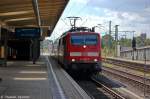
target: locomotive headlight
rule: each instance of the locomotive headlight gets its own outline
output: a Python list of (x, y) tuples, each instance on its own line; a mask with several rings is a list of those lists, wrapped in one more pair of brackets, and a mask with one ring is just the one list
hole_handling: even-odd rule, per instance
[(76, 61), (74, 60), (76, 59), (72, 59), (72, 62)]
[(96, 62), (99, 60), (95, 59), (93, 60)]

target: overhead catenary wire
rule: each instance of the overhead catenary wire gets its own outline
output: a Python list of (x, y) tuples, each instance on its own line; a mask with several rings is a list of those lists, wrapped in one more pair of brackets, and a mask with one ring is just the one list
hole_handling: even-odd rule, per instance
[(85, 21), (84, 20), (80, 26), (82, 26), (87, 22), (87, 18)]
[[(73, 11), (76, 7), (77, 9), (77, 4), (79, 3), (75, 3), (75, 5), (73, 2), (71, 6), (70, 4), (71, 8), (69, 10), (67, 15), (69, 16), (73, 16), (73, 13), (70, 12), (74, 12), (76, 13), (74, 13), (74, 17), (75, 15), (80, 16), (81, 14), (88, 5), (91, 0), (88, 0), (84, 6), (80, 9), (77, 11), (75, 11), (77, 12)], [(81, 4), (81, 6), (82, 6), (82, 5)]]
[[(75, 12), (75, 14), (76, 16), (80, 16), (81, 14), (88, 5), (91, 0), (87, 0), (86, 4), (82, 8)], [(73, 6), (73, 7), (71, 7), (71, 9), (69, 9), (69, 11), (68, 11), (68, 16), (67, 17), (69, 16), (74, 16), (69, 14), (71, 14), (71, 12), (74, 12), (74, 11), (71, 11), (74, 10), (77, 5), (77, 3), (74, 4), (73, 2), (71, 5), (68, 6)], [(64, 19), (61, 18), (62, 21), (63, 21), (63, 22), (66, 26), (70, 26), (67, 24), (67, 22), (64, 21)], [(87, 19), (82, 23), (82, 25), (85, 24), (87, 22)], [(74, 1), (73, 1), (74, 2)], [(81, 25), (80, 26), (81, 26)]]
[(61, 18), (62, 21), (65, 25), (70, 26), (64, 21), (65, 20)]
[[(87, 0), (85, 5), (83, 6), (82, 7), (82, 8), (75, 12), (76, 17), (77, 16), (81, 16), (81, 14), (88, 5), (91, 0)], [(76, 8), (78, 3), (77, 2), (75, 3), (73, 3), (68, 6), (68, 8), (70, 7), (69, 11), (68, 9), (68, 13), (67, 15), (70, 16), (74, 16), (70, 14), (73, 14), (71, 13), (75, 11), (72, 11)], [(62, 17), (61, 20), (65, 25), (66, 26), (71, 26), (67, 24), (69, 23), (65, 22), (65, 21)], [(87, 22), (87, 18), (86, 20), (81, 24), (85, 24)], [(74, 0), (71, 1), (75, 2)], [(71, 6), (72, 6), (73, 7), (71, 7)]]
[[(84, 10), (88, 5), (91, 0), (88, 0), (86, 4), (79, 10), (77, 10), (79, 11), (75, 13), (78, 14), (79, 17), (81, 14), (81, 12), (85, 11)], [(82, 26), (89, 20), (87, 19), (81, 23), (80, 26)]]
[[(70, 7), (70, 9), (69, 9), (67, 14), (68, 16), (66, 16), (67, 18), (68, 16), (73, 16), (73, 13), (74, 11), (73, 10), (76, 9), (77, 5), (78, 5), (78, 2), (75, 1), (75, 0), (72, 0), (73, 2), (76, 2), (69, 5), (68, 5), (68, 9)], [(84, 11), (84, 9), (87, 7), (90, 1), (90, 0), (87, 0), (86, 4), (84, 6), (83, 5), (82, 8), (75, 12), (75, 14), (76, 16), (81, 16), (81, 13)], [(62, 18), (59, 19), (66, 25), (63, 28), (61, 28), (61, 31), (63, 31), (64, 30), (64, 28), (70, 28), (70, 25), (68, 25), (68, 23)], [(54, 31), (55, 33), (53, 33), (54, 34), (54, 38), (58, 37), (58, 35), (57, 35), (57, 31)], [(85, 24), (87, 22), (87, 19), (82, 24)], [(58, 25), (56, 26), (57, 30), (59, 29), (60, 30), (60, 28), (58, 28)], [(65, 16), (64, 17), (65, 17)]]
[(72, 16), (70, 17), (66, 17), (70, 20), (70, 24), (72, 28), (75, 28), (76, 26), (76, 21), (82, 18), (78, 17)]

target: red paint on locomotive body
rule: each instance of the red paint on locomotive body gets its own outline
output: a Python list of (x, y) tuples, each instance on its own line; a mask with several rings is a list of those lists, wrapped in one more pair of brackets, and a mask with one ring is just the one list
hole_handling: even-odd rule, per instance
[[(67, 40), (68, 44), (67, 46), (68, 52), (69, 54), (73, 53), (76, 55), (70, 55), (66, 57), (68, 61), (69, 60), (71, 63), (72, 59), (75, 59), (75, 62), (84, 63), (94, 63), (94, 59), (97, 59), (97, 61), (101, 61), (101, 55), (100, 57), (101, 53), (101, 46), (100, 35), (98, 33), (90, 32), (78, 32), (80, 33), (76, 32), (78, 33), (68, 33), (67, 37), (68, 36)], [(82, 36), (87, 35), (96, 35), (97, 37), (97, 43), (92, 45), (93, 44), (88, 45), (90, 44), (80, 44), (82, 45), (78, 44), (76, 45), (75, 43), (75, 45), (71, 43), (71, 36), (74, 35), (78, 35)], [(98, 55), (93, 55), (93, 54), (97, 54)]]
[[(55, 55), (58, 60), (67, 68), (71, 68), (70, 67), (76, 65), (76, 68), (86, 69), (93, 70), (98, 69), (98, 71), (101, 71), (101, 40), (100, 35), (99, 33), (91, 32), (81, 32), (77, 31), (75, 32), (67, 32), (58, 39), (58, 44), (57, 42), (58, 48), (56, 53), (55, 51)], [(86, 66), (83, 66), (83, 64), (86, 64)]]

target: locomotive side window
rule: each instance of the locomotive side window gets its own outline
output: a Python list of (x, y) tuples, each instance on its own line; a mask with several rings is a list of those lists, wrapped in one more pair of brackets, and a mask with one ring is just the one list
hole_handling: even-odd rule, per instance
[(76, 35), (71, 35), (71, 44), (76, 45), (96, 45), (98, 41), (98, 35), (92, 34), (80, 34)]

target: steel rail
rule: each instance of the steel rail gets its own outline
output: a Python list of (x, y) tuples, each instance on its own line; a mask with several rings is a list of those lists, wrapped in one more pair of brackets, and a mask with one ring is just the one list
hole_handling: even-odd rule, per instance
[(102, 88), (116, 99), (126, 99), (126, 98), (120, 95), (112, 89), (106, 86), (98, 81), (94, 78), (92, 76), (91, 80), (102, 87)]
[[(124, 61), (120, 60), (122, 61), (114, 59), (109, 59), (109, 58), (105, 60), (104, 63), (114, 64), (115, 65), (128, 68), (135, 70), (137, 70), (143, 72), (144, 72), (144, 67), (145, 65), (144, 64), (131, 62)], [(150, 66), (147, 65), (147, 69), (146, 72), (149, 72), (150, 68)]]

